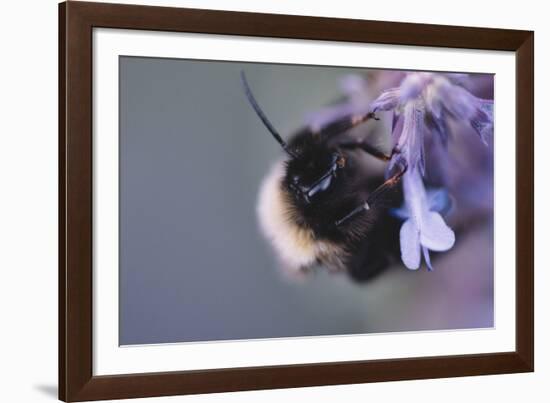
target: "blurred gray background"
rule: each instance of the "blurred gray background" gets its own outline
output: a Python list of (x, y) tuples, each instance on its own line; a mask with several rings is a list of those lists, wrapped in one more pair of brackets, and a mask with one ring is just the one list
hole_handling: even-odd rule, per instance
[(489, 327), (493, 325), (492, 225), (483, 222), (449, 252), (434, 261), (435, 271), (430, 273), (423, 268), (414, 273), (398, 265), (366, 285), (355, 284), (342, 275), (330, 275), (321, 271), (305, 282), (292, 282), (281, 275), (271, 249), (259, 232), (255, 215), (256, 196), (261, 180), (281, 151), (250, 108), (242, 91), (239, 72), (245, 70), (255, 95), (273, 124), (286, 136), (301, 125), (305, 114), (335, 99), (339, 93), (338, 80), (350, 73), (361, 73), (355, 69), (126, 57), (120, 57), (120, 345), (136, 344), (346, 334), (377, 332)]

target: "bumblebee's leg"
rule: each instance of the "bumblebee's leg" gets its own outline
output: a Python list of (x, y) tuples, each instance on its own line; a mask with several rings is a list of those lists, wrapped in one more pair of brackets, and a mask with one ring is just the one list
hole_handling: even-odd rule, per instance
[(353, 210), (341, 219), (336, 221), (336, 226), (340, 225), (364, 211), (368, 211), (372, 206), (376, 204), (377, 200), (394, 187), (400, 180), (407, 170), (407, 164), (404, 159), (398, 162), (399, 167), (398, 171), (394, 174), (381, 185), (370, 194), (365, 202)]
[(346, 140), (348, 141), (343, 141), (337, 144), (342, 148), (354, 150), (355, 149), (360, 149), (365, 152), (383, 161), (389, 161), (392, 157), (395, 152), (394, 150), (390, 155), (386, 154), (382, 151), (371, 145), (361, 140)]

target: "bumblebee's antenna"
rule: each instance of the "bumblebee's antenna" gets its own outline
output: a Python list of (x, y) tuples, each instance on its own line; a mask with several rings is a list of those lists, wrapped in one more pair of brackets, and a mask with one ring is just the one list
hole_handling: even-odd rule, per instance
[(246, 97), (256, 113), (262, 122), (272, 135), (275, 139), (290, 156), (295, 157), (295, 155), (291, 152), (286, 143), (267, 118), (257, 102), (251, 90), (246, 78), (244, 71), (241, 70), (240, 74)]

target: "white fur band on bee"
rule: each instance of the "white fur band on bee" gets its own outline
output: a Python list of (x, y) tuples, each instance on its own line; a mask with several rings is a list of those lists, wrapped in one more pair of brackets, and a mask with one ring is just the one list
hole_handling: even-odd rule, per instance
[(284, 160), (279, 160), (272, 167), (262, 182), (258, 196), (257, 213), (261, 230), (264, 235), (272, 244), (285, 269), (296, 272), (308, 268), (327, 257), (341, 251), (340, 247), (330, 242), (316, 240), (312, 230), (297, 225), (293, 220), (294, 209), (283, 189), (282, 181), (284, 177)]

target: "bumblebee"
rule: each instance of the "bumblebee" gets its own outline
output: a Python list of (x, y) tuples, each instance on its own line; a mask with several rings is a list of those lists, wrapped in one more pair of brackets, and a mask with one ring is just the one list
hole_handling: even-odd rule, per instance
[(390, 191), (396, 189), (408, 166), (400, 157), (386, 180), (373, 181), (361, 162), (362, 152), (384, 161), (390, 161), (397, 150), (387, 154), (363, 140), (350, 137), (349, 130), (359, 125), (378, 120), (373, 112), (341, 118), (316, 131), (308, 127), (301, 128), (285, 141), (266, 117), (252, 93), (245, 74), (240, 72), (245, 94), (251, 106), (264, 125), (284, 151), (284, 156), (274, 164), (261, 183), (257, 206), (257, 214), (261, 230), (271, 244), (284, 268), (292, 274), (303, 274), (311, 271), (318, 266), (322, 266), (333, 272), (346, 272), (356, 281), (367, 281), (387, 267), (398, 253), (399, 222), (388, 213), (388, 203)]

